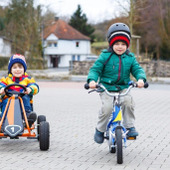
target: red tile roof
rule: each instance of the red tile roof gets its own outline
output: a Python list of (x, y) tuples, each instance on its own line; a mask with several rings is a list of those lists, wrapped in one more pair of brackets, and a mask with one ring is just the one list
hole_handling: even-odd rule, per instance
[(44, 29), (44, 39), (46, 39), (49, 35), (53, 33), (54, 34), (60, 39), (75, 40), (90, 40), (90, 38), (84, 35), (75, 29), (64, 21), (59, 19), (58, 20), (53, 22), (51, 25)]

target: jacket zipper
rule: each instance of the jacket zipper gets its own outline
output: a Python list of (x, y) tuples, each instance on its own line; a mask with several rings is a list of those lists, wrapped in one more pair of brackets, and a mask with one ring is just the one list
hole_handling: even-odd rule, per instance
[(118, 76), (117, 83), (120, 79), (121, 73), (121, 56), (119, 56), (119, 65)]

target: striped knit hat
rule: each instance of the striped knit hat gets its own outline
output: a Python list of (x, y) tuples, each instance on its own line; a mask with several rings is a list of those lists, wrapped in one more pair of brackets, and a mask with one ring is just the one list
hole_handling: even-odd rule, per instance
[(107, 39), (108, 37), (109, 46), (112, 47), (116, 42), (121, 41), (125, 42), (128, 48), (130, 44), (130, 42), (131, 36), (129, 28), (126, 24), (122, 23), (118, 23), (111, 25), (108, 30)]
[(9, 61), (8, 68), (8, 72), (11, 73), (11, 69), (13, 64), (18, 63), (22, 64), (24, 68), (24, 73), (27, 69), (27, 66), (26, 61), (24, 56), (20, 54), (15, 54), (12, 56), (11, 57)]

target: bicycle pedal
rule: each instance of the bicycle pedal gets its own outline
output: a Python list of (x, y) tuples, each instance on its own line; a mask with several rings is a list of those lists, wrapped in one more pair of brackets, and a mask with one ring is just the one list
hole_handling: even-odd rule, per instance
[(104, 139), (109, 140), (109, 136), (104, 136)]
[(136, 140), (136, 136), (132, 137), (133, 136), (129, 136), (128, 138), (127, 136), (127, 140)]

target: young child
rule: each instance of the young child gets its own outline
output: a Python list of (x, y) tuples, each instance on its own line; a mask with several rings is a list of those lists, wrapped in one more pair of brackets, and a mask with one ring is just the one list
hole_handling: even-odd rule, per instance
[[(37, 117), (35, 113), (33, 112), (32, 107), (30, 102), (32, 99), (33, 95), (37, 94), (39, 91), (39, 86), (36, 84), (34, 79), (27, 75), (29, 74), (26, 73), (27, 67), (27, 66), (24, 55), (19, 54), (15, 54), (10, 58), (8, 66), (8, 76), (6, 77), (2, 77), (0, 81), (0, 90), (1, 98), (0, 105), (2, 113), (1, 117), (2, 117), (8, 100), (7, 96), (5, 95), (4, 88), (8, 85), (15, 83), (18, 83), (26, 87), (26, 91), (24, 96), (22, 98), (27, 116), (28, 118), (29, 123), (31, 126), (33, 122), (35, 122)], [(19, 91), (24, 90), (19, 87), (12, 87), (11, 91), (12, 90)]]
[[(103, 50), (99, 57), (95, 62), (91, 68), (88, 75), (87, 81), (91, 89), (95, 88), (97, 83), (101, 83), (106, 87), (108, 91), (113, 92), (120, 92), (127, 88), (130, 80), (130, 73), (136, 78), (139, 89), (143, 87), (146, 80), (146, 76), (144, 71), (136, 60), (134, 54), (129, 51), (128, 48), (130, 44), (131, 34), (128, 26), (123, 23), (115, 23), (109, 27), (107, 35), (109, 46), (108, 50)], [(110, 115), (112, 111), (112, 98), (108, 96), (104, 92), (100, 94), (102, 103), (102, 107), (100, 111), (98, 116), (98, 120), (94, 137), (95, 142), (99, 143), (99, 144), (103, 143), (104, 139), (104, 133), (106, 130), (107, 123), (109, 119)], [(129, 130), (127, 136), (138, 136), (138, 132), (136, 130), (134, 126), (135, 119), (134, 110), (134, 102), (131, 95), (129, 94), (122, 98), (123, 125)]]

